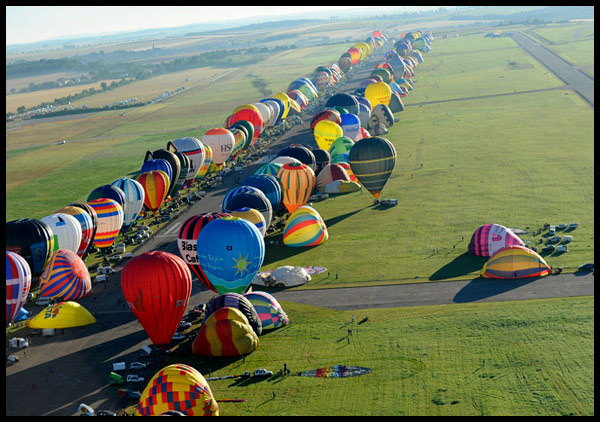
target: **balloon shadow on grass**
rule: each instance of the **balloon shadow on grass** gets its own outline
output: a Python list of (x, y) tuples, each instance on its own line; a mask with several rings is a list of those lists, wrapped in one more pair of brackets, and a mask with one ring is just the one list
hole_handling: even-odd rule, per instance
[(508, 291), (516, 289), (532, 282), (540, 278), (541, 277), (528, 277), (520, 279), (488, 279), (479, 277), (474, 279), (460, 290), (454, 297), (453, 302), (458, 303), (463, 303), (474, 302), (504, 293)]
[(481, 270), (488, 259), (488, 257), (482, 257), (473, 255), (465, 252), (438, 270), (428, 278), (429, 280), (436, 281), (462, 276), (472, 273), (472, 272)]

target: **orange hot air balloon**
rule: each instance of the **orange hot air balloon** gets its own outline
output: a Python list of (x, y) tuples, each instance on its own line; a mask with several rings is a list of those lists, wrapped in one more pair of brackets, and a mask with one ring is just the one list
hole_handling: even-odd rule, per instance
[(305, 164), (291, 163), (287, 163), (278, 171), (277, 178), (282, 182), (282, 202), (290, 213), (294, 212), (297, 208), (307, 203), (310, 196), (315, 185), (315, 175), (313, 170)]
[(166, 350), (181, 321), (191, 295), (192, 283), (192, 275), (184, 260), (171, 253), (156, 250), (144, 253), (133, 258), (123, 268), (121, 276), (121, 287), (126, 301), (153, 343), (160, 350)]
[(143, 186), (145, 194), (144, 203), (147, 209), (151, 211), (155, 214), (162, 204), (166, 196), (169, 189), (169, 179), (167, 174), (160, 170), (141, 173), (135, 179)]

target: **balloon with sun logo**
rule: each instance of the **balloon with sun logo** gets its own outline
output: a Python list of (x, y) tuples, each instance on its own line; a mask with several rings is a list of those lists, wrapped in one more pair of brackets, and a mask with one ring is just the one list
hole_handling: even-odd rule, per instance
[(246, 290), (262, 265), (265, 253), (265, 246), (263, 236), (257, 227), (247, 220), (235, 217), (225, 217), (214, 220), (207, 224), (199, 234), (197, 240), (197, 250), (198, 262), (207, 278), (218, 293), (223, 294), (232, 292), (241, 294)]

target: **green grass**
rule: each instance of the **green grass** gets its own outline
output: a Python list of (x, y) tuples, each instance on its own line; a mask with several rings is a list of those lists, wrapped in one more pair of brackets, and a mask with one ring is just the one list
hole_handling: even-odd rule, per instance
[[(391, 415), (594, 415), (593, 297), (406, 308), (352, 311), (337, 311), (293, 303), (281, 302), (293, 324), (260, 336), (258, 349), (243, 360), (239, 358), (208, 358), (188, 354), (171, 356), (170, 362), (191, 364), (206, 376), (226, 376), (265, 367), (276, 372), (285, 362), (292, 373), (337, 364), (364, 366), (374, 369), (371, 374), (354, 378), (323, 379), (288, 376), (259, 381), (220, 380), (208, 382), (216, 398), (244, 398), (244, 403), (220, 403), (220, 414), (225, 416), (260, 415)], [(348, 327), (354, 331), (348, 344)], [(181, 351), (187, 351), (189, 344), (180, 345)], [(369, 321), (360, 323), (366, 315)]]

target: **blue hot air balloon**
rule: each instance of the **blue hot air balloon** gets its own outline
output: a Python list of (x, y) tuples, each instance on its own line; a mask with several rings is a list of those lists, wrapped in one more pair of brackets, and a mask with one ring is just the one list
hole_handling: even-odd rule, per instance
[(262, 191), (271, 204), (274, 211), (278, 209), (281, 203), (281, 198), (282, 192), (280, 183), (275, 176), (267, 174), (256, 174), (248, 177), (241, 182), (241, 186), (252, 186)]
[(124, 209), (124, 217), (123, 226), (124, 228), (129, 227), (135, 222), (144, 204), (145, 193), (144, 188), (139, 182), (131, 178), (123, 177), (112, 182), (111, 185), (119, 188), (124, 192), (126, 201), (126, 206)]
[(265, 246), (263, 236), (255, 225), (246, 220), (235, 217), (223, 217), (212, 221), (206, 225), (198, 235), (197, 244), (197, 250), (198, 262), (207, 278), (220, 295), (231, 292), (242, 294), (248, 287), (262, 265), (265, 253)]

